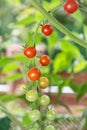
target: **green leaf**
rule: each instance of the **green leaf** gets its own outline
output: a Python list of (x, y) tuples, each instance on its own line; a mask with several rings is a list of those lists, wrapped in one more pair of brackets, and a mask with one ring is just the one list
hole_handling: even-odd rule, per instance
[(70, 80), (70, 78), (68, 78), (64, 80), (63, 81), (59, 86), (58, 89), (58, 98), (62, 93), (62, 91), (65, 86), (69, 86)]
[(28, 114), (25, 114), (23, 118), (22, 117), (23, 123), (24, 125), (29, 126), (32, 124), (32, 121), (29, 119)]
[(14, 81), (22, 78), (22, 74), (16, 73), (18, 74), (14, 74), (5, 78), (4, 81), (10, 81), (8, 80), (13, 81)]
[(58, 54), (57, 54), (53, 62), (54, 62), (53, 65), (53, 69), (54, 67), (53, 73), (56, 73), (64, 70), (69, 68), (72, 64), (71, 65), (73, 57), (72, 58), (71, 53), (66, 53), (62, 52)]
[(9, 63), (11, 63), (15, 60), (12, 58), (4, 57), (0, 59), (0, 68), (6, 67), (5, 66)]
[(73, 91), (77, 93), (80, 87), (80, 84), (75, 82), (70, 81), (72, 82), (70, 82), (70, 87)]
[(61, 50), (64, 52), (69, 52), (72, 56), (74, 58), (78, 58), (80, 55), (79, 49), (72, 43), (71, 43), (67, 40), (62, 40), (61, 43)]
[(6, 73), (12, 71), (13, 71), (19, 68), (19, 65), (16, 63), (11, 63), (7, 64), (2, 70), (2, 73)]
[(55, 2), (57, 1), (55, 0), (51, 0), (51, 3), (50, 0), (47, 1), (50, 2), (50, 7), (49, 4), (48, 5), (46, 0), (45, 1), (43, 0), (44, 7), (49, 10), (50, 10), (56, 6), (60, 4), (60, 1)]
[(6, 103), (14, 100), (21, 99), (23, 100), (25, 96), (26, 95), (22, 95), (10, 94), (0, 94), (0, 101), (4, 103)]
[(20, 55), (17, 55), (13, 57), (15, 61), (22, 62), (26, 60), (26, 57), (22, 54), (18, 54)]
[(3, 130), (9, 130), (11, 121), (8, 117), (2, 117), (4, 118), (0, 118), (0, 129)]
[(86, 82), (82, 85), (81, 86), (79, 89), (79, 90), (77, 94), (77, 100), (79, 101), (87, 92), (87, 82)]
[(78, 59), (76, 62), (76, 63), (73, 70), (75, 73), (78, 72), (79, 72), (86, 68), (87, 66), (87, 61), (83, 59)]
[(0, 101), (4, 102), (3, 103), (7, 102), (18, 99), (19, 97), (19, 96), (11, 94), (0, 94)]
[[(15, 25), (26, 25), (33, 24), (35, 20), (35, 15), (29, 15), (29, 16), (21, 20), (16, 22)], [(32, 21), (33, 21), (33, 22), (32, 23)]]

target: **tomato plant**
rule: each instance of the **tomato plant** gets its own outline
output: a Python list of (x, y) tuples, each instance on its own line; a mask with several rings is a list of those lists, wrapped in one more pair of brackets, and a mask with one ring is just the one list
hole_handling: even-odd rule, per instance
[(41, 30), (44, 35), (47, 36), (51, 35), (53, 31), (53, 27), (49, 24), (44, 24), (46, 25), (43, 25)]
[(30, 46), (24, 49), (24, 55), (29, 58), (33, 58), (36, 54), (36, 49), (32, 46)]
[(79, 6), (78, 2), (76, 1), (78, 0), (67, 0), (64, 4), (64, 8), (65, 12), (68, 12), (66, 13), (71, 14), (75, 12), (75, 10), (76, 12)]
[(44, 77), (41, 77), (39, 80), (39, 85), (38, 83), (39, 88), (44, 89), (48, 87), (49, 86), (49, 82), (48, 78)]
[(41, 65), (43, 66), (47, 66), (50, 62), (50, 57), (47, 55), (43, 55), (39, 58), (41, 59), (39, 60)]
[(56, 130), (54, 126), (53, 125), (49, 125), (44, 129), (47, 130)]
[(48, 111), (47, 111), (46, 115), (47, 119), (52, 120), (54, 120), (56, 117), (56, 112), (54, 110), (50, 110)]
[(30, 120), (34, 122), (35, 122), (40, 119), (41, 115), (40, 111), (38, 110), (33, 110), (29, 112), (29, 116), (28, 114)]
[(49, 105), (50, 101), (50, 99), (48, 95), (42, 95), (40, 98), (40, 105), (45, 106)]
[(41, 74), (40, 70), (37, 68), (31, 68), (28, 72), (28, 78), (33, 81), (36, 80), (38, 80), (40, 78)]
[(33, 101), (37, 100), (38, 96), (38, 94), (36, 90), (31, 90), (27, 92), (26, 95), (26, 99), (30, 102), (35, 102)]

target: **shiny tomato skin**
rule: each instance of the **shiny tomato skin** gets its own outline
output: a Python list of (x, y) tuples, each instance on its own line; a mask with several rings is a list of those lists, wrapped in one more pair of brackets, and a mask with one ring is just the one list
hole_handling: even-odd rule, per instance
[(40, 105), (44, 106), (48, 106), (50, 102), (50, 97), (48, 95), (44, 95), (40, 97)]
[(53, 125), (50, 125), (46, 126), (47, 127), (43, 130), (56, 130), (54, 126)]
[(49, 86), (49, 82), (48, 78), (44, 77), (41, 77), (39, 80), (39, 88), (44, 89), (48, 87)]
[(31, 46), (30, 46), (24, 49), (24, 55), (28, 58), (32, 58), (36, 55), (36, 51), (35, 47)]
[(28, 72), (28, 78), (32, 81), (38, 80), (40, 78), (41, 74), (40, 70), (37, 68), (31, 68)]
[(35, 122), (40, 119), (41, 115), (40, 111), (36, 109), (31, 111), (30, 111), (28, 115), (30, 120), (34, 122)]
[(26, 95), (26, 100), (30, 101), (28, 102), (33, 102), (37, 100), (38, 98), (38, 94), (36, 90), (31, 90), (27, 92)]
[(49, 121), (55, 120), (56, 116), (56, 112), (54, 110), (51, 110), (47, 111), (46, 115), (47, 119), (51, 120)]
[(53, 31), (53, 27), (49, 24), (44, 24), (46, 25), (43, 25), (41, 30), (44, 35), (47, 36), (51, 35)]
[(65, 12), (68, 12), (66, 13), (71, 14), (75, 12), (75, 10), (76, 12), (79, 7), (79, 4), (77, 0), (67, 0), (64, 4), (64, 8)]
[(39, 61), (42, 66), (47, 66), (50, 62), (50, 57), (47, 55), (43, 55), (41, 56)]

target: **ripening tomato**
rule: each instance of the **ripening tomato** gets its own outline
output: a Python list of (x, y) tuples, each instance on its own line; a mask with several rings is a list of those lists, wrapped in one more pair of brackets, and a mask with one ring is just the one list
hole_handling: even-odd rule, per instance
[(49, 86), (49, 82), (48, 78), (44, 77), (41, 77), (39, 80), (39, 88), (44, 89), (48, 87)]
[(46, 115), (47, 119), (51, 120), (51, 121), (55, 119), (56, 117), (56, 112), (54, 110), (51, 110), (47, 111)]
[(41, 115), (40, 111), (38, 110), (34, 110), (30, 111), (28, 115), (30, 120), (34, 122), (35, 122), (40, 119)]
[(28, 78), (33, 81), (38, 80), (40, 78), (41, 74), (40, 70), (37, 68), (31, 68), (28, 72)]
[(40, 105), (45, 106), (49, 105), (50, 101), (50, 97), (46, 95), (44, 95), (40, 97)]
[(26, 95), (26, 100), (30, 101), (28, 102), (33, 102), (37, 100), (38, 96), (38, 94), (36, 90), (31, 90), (27, 92)]
[(53, 125), (50, 125), (46, 126), (47, 127), (43, 130), (56, 130), (54, 126)]
[(46, 25), (43, 25), (41, 30), (44, 35), (47, 36), (51, 35), (53, 31), (53, 27), (49, 24), (44, 24)]
[(67, 14), (72, 14), (73, 13), (79, 8), (79, 4), (77, 0), (67, 0), (64, 4), (64, 8), (65, 12), (69, 13)]
[(50, 57), (47, 55), (43, 55), (41, 56), (39, 61), (42, 66), (47, 66), (50, 62)]
[(36, 54), (36, 50), (35, 47), (31, 46), (30, 46), (24, 49), (24, 55), (29, 58), (33, 58)]

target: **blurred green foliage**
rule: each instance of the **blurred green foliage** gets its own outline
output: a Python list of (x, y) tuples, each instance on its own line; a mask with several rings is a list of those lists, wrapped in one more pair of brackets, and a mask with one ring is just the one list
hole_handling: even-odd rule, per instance
[[(41, 26), (39, 27), (35, 40), (34, 34), (38, 24), (43, 17), (41, 13), (36, 10), (30, 3), (29, 0), (24, 0), (26, 1), (20, 0), (15, 0), (15, 5), (13, 0), (1, 0), (0, 3), (0, 36), (2, 37), (2, 41), (0, 41), (0, 54), (1, 52), (0, 59), (0, 69), (3, 74), (11, 73), (12, 74), (5, 78), (0, 82), (14, 81), (19, 79), (23, 77), (24, 76), (25, 77), (24, 73), (25, 69), (24, 70), (25, 66), (24, 64), (26, 60), (28, 64), (27, 67), (31, 66), (31, 61), (29, 61), (22, 55), (13, 56), (12, 58), (6, 57), (6, 54), (2, 55), (2, 51), (4, 53), (7, 46), (15, 43), (13, 39), (18, 39), (18, 44), (24, 45), (27, 40), (28, 42), (29, 40), (28, 45), (33, 45), (35, 41), (37, 45), (41, 43), (46, 45), (46, 54), (50, 55), (51, 59), (52, 59), (51, 62), (50, 66), (46, 67), (46, 71), (44, 67), (44, 70), (45, 74), (42, 74), (48, 76), (52, 85), (62, 86), (59, 88), (63, 88), (65, 81), (62, 77), (58, 77), (58, 73), (61, 72), (67, 72), (71, 74), (80, 72), (85, 71), (87, 70), (87, 53), (86, 49), (76, 44), (74, 40), (74, 43), (69, 37), (65, 35), (54, 27), (54, 31), (52, 35), (50, 37), (46, 37), (41, 34)], [(55, 10), (51, 14), (60, 22), (77, 36), (87, 41), (87, 36), (86, 38), (87, 30), (87, 19), (86, 21), (87, 15), (86, 11), (81, 8), (75, 13), (73, 15), (69, 15), (65, 13), (62, 6), (61, 5), (60, 1), (52, 0), (39, 0), (43, 6), (43, 7), (49, 11), (53, 8)], [(72, 83), (68, 81), (67, 85), (71, 85), (69, 86), (76, 92), (78, 92), (78, 99), (84, 95), (87, 91), (83, 89), (85, 89), (85, 85), (82, 85), (79, 90), (76, 89), (76, 85), (80, 87), (80, 85)], [(87, 6), (87, 1), (81, 1), (79, 0), (81, 6), (85, 6), (85, 9)], [(13, 33), (16, 28), (19, 32), (20, 33), (18, 35), (14, 34)], [(43, 23), (42, 21), (41, 25), (45, 23), (51, 22), (47, 21), (44, 17)], [(82, 90), (85, 91), (81, 95)], [(60, 94), (62, 91), (62, 89), (60, 89)], [(43, 72), (43, 67), (42, 70)]]
[[(15, 43), (19, 45), (24, 46), (27, 41), (28, 46), (29, 45), (34, 45), (34, 41), (37, 45), (42, 44), (43, 44), (47, 47), (45, 53), (48, 54), (51, 58), (51, 64), (48, 66), (44, 68), (45, 67), (40, 67), (43, 76), (47, 76), (49, 78), (50, 82), (50, 86), (58, 86), (58, 100), (62, 92), (62, 90), (65, 86), (69, 86), (77, 95), (77, 100), (79, 101), (87, 92), (87, 82), (80, 84), (71, 81), (71, 78), (75, 72), (76, 73), (87, 71), (87, 50), (84, 48), (76, 44), (74, 40), (74, 43), (69, 37), (65, 35), (54, 27), (54, 31), (52, 35), (50, 37), (46, 37), (41, 34), (41, 26), (45, 23), (51, 22), (49, 21), (48, 21), (44, 18), (39, 27), (36, 38), (34, 34), (37, 27), (40, 21), (43, 17), (41, 13), (36, 10), (30, 3), (29, 0), (15, 0), (15, 2), (11, 0), (0, 0), (0, 72), (4, 75), (5, 75), (3, 79), (0, 82), (1, 83), (6, 83), (9, 81), (13, 82), (18, 80), (22, 78), (24, 78), (27, 83), (26, 74), (27, 70), (32, 67), (34, 63), (30, 60), (26, 58), (23, 54), (14, 55), (13, 57), (7, 57), (6, 54), (6, 48), (10, 45), (15, 44)], [(72, 15), (69, 15), (65, 13), (61, 4), (61, 0), (57, 1), (58, 0), (38, 0), (43, 6), (43, 7), (49, 11), (54, 10), (52, 13), (53, 17), (57, 20), (77, 36), (87, 41), (87, 36), (86, 38), (87, 32), (87, 0), (79, 0), (80, 5), (81, 7), (78, 11)], [(4, 103), (15, 100), (20, 99), (24, 99), (24, 95), (16, 95), (0, 94), (0, 101)], [(3, 119), (0, 119), (0, 129), (4, 129), (4, 125), (6, 130), (7, 130), (9, 126), (10, 120), (6, 119), (7, 124), (3, 125), (4, 122)], [(58, 74), (62, 72), (70, 73), (70, 77), (64, 79)], [(29, 120), (27, 116), (28, 115), (24, 115), (23, 120), (23, 124), (27, 126), (30, 124), (28, 122)], [(70, 111), (68, 107), (63, 103), (59, 101), (58, 103), (62, 105), (68, 109)], [(87, 117), (86, 115), (86, 119), (84, 124), (87, 124)], [(37, 57), (36, 62), (38, 62), (39, 58), (40, 57)], [(16, 34), (15, 30), (17, 30), (19, 34)], [(85, 113), (87, 116), (87, 111)], [(83, 6), (85, 7), (83, 9), (82, 6)], [(35, 85), (35, 82), (34, 84), (31, 85)], [(24, 68), (27, 67), (27, 69)], [(24, 63), (27, 62), (26, 64)], [(49, 90), (50, 92), (50, 87)]]

